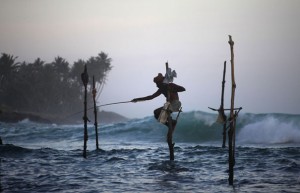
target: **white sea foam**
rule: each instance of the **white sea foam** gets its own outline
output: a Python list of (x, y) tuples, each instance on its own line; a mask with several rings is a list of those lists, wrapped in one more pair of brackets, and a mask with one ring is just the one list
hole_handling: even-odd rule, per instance
[(262, 120), (244, 126), (237, 135), (237, 138), (238, 142), (243, 143), (266, 144), (270, 144), (291, 143), (300, 143), (300, 130), (299, 126), (298, 126), (292, 122), (284, 122), (280, 121), (272, 116), (269, 116)]

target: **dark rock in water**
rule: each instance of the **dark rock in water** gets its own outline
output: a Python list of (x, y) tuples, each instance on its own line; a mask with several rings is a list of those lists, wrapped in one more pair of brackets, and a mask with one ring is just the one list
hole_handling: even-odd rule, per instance
[(0, 121), (3, 122), (10, 122), (12, 123), (21, 121), (25, 119), (27, 119), (34, 122), (47, 123), (51, 123), (51, 121), (47, 119), (40, 116), (29, 113), (11, 112), (3, 112), (3, 110), (0, 114)]
[[(23, 120), (27, 119), (33, 122), (43, 123), (47, 123), (68, 124), (78, 124), (82, 123), (82, 114), (79, 113), (74, 116), (70, 116), (66, 118), (67, 117), (61, 116), (36, 114), (23, 112), (3, 111), (0, 110), (0, 122), (13, 123), (19, 122)], [(124, 122), (129, 120), (129, 119), (119, 114), (113, 112), (101, 111), (102, 112), (98, 112), (98, 123), (102, 124), (106, 124)], [(91, 122), (94, 122), (94, 116), (92, 111), (88, 112), (88, 117)]]

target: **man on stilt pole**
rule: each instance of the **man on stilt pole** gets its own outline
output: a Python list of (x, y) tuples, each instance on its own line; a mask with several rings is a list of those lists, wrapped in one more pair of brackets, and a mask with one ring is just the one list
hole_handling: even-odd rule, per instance
[(147, 100), (151, 100), (161, 95), (162, 93), (166, 98), (166, 102), (163, 107), (160, 107), (154, 110), (154, 117), (161, 123), (165, 124), (169, 129), (168, 128), (167, 141), (169, 146), (170, 152), (170, 160), (174, 160), (174, 154), (173, 150), (174, 144), (172, 141), (172, 135), (177, 123), (177, 119), (172, 120), (171, 113), (174, 112), (179, 112), (180, 114), (181, 108), (181, 102), (179, 101), (179, 97), (178, 92), (182, 92), (185, 91), (185, 88), (176, 84), (172, 83), (173, 82), (173, 78), (176, 77), (176, 72), (171, 70), (168, 66), (168, 63), (166, 63), (166, 73), (164, 77), (160, 72), (153, 80), (154, 82), (158, 88), (158, 89), (154, 94), (144, 97), (136, 98), (131, 101), (131, 102), (135, 102)]

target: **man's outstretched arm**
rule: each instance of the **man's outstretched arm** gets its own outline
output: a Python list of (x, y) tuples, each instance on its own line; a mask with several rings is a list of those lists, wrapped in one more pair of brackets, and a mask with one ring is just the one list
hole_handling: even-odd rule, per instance
[(135, 102), (147, 100), (151, 100), (159, 96), (161, 93), (158, 89), (154, 94), (144, 97), (136, 98), (133, 99), (132, 102)]

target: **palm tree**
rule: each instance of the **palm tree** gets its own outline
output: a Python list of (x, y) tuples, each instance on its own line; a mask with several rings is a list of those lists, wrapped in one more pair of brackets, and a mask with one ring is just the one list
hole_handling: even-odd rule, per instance
[(0, 75), (0, 91), (3, 90), (5, 90), (5, 86), (8, 85), (9, 80), (12, 78), (13, 74), (17, 71), (20, 66), (20, 63), (14, 61), (18, 58), (11, 55), (4, 53), (2, 53), (2, 55), (0, 59), (0, 70), (1, 68)]
[(102, 52), (95, 57), (91, 57), (87, 62), (88, 73), (90, 76), (91, 77), (95, 76), (96, 86), (98, 92), (97, 93), (97, 99), (98, 99), (101, 93), (103, 88), (106, 81), (107, 76), (108, 72), (112, 69), (111, 63), (112, 59), (108, 57), (108, 56), (106, 53)]
[(56, 57), (52, 63), (53, 66), (56, 72), (59, 76), (61, 81), (62, 81), (66, 80), (69, 76), (69, 70), (70, 72), (69, 64), (65, 59), (59, 56), (57, 57)]
[(81, 74), (84, 68), (85, 62), (85, 61), (81, 59), (75, 62), (74, 63), (71, 69), (70, 74), (71, 78), (78, 86), (81, 85)]
[(107, 74), (112, 68), (111, 63), (112, 59), (108, 57), (108, 56), (106, 53), (102, 52), (95, 57), (91, 57), (87, 62), (87, 66), (88, 72), (91, 76), (91, 77), (94, 75), (97, 82), (101, 84), (105, 82)]

